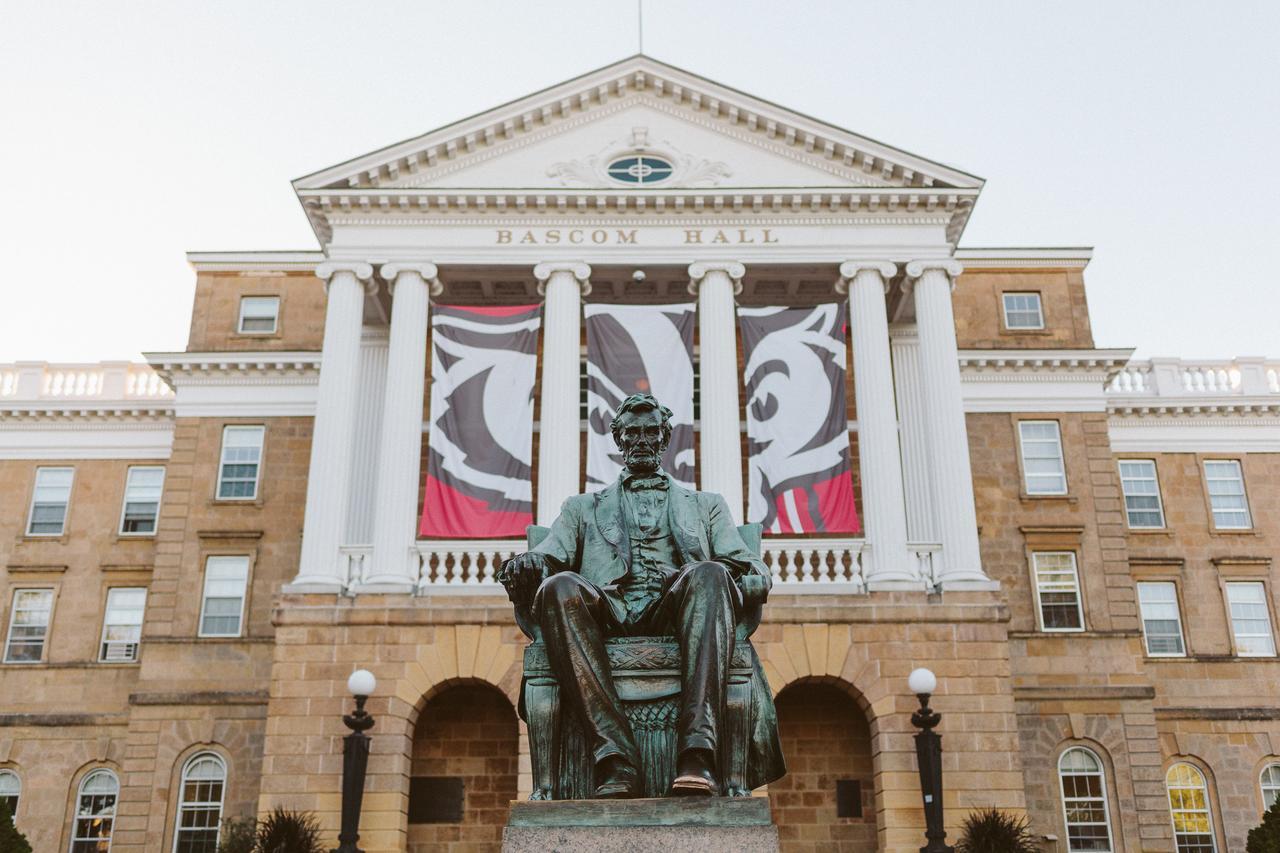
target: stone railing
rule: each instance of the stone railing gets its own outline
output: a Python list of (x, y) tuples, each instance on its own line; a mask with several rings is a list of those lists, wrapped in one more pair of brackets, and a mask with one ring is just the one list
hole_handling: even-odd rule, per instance
[(165, 401), (173, 397), (173, 391), (149, 365), (127, 362), (106, 362), (87, 364), (55, 364), (44, 362), (17, 362), (0, 365), (0, 399), (7, 403), (33, 402), (60, 403), (103, 401)]
[(1267, 396), (1280, 394), (1280, 361), (1257, 358), (1238, 358), (1231, 360), (1201, 361), (1185, 361), (1173, 358), (1156, 358), (1151, 360), (1132, 361), (1117, 374), (1107, 388), (1108, 397), (1196, 397)]

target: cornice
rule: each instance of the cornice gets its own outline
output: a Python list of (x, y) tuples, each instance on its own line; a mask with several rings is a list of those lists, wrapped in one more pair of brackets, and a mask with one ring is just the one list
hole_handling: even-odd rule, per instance
[(28, 429), (33, 422), (49, 426), (62, 425), (67, 427), (100, 430), (119, 429), (123, 430), (166, 429), (171, 423), (175, 410), (172, 405), (140, 407), (118, 402), (106, 401), (96, 404), (75, 403), (64, 406), (36, 405), (11, 405), (0, 406), (0, 431), (12, 429)]
[(186, 256), (188, 263), (198, 272), (272, 272), (287, 271), (314, 272), (316, 267), (326, 259), (324, 253), (319, 251), (265, 251), (261, 252), (188, 252)]
[(1084, 269), (1092, 259), (1093, 251), (1091, 247), (1005, 248), (974, 248), (957, 248), (954, 255), (970, 272), (981, 269)]
[[(1119, 418), (1177, 417), (1183, 424), (1215, 425), (1218, 421), (1206, 420), (1199, 422), (1187, 418), (1219, 415), (1248, 420), (1251, 416), (1280, 414), (1280, 399), (1273, 397), (1196, 398), (1132, 398), (1108, 399), (1107, 412)], [(1277, 426), (1277, 421), (1273, 418), (1258, 417), (1253, 419), (1259, 426)]]
[(281, 385), (314, 384), (318, 382), (321, 354), (317, 352), (286, 351), (237, 353), (219, 352), (176, 353), (143, 353), (148, 362), (170, 387), (177, 389), (178, 385), (217, 385), (232, 384)]
[(998, 376), (1000, 381), (1012, 381), (1010, 374), (1035, 374), (1027, 379), (1045, 378), (1045, 371), (1061, 371), (1097, 373), (1103, 377), (1110, 377), (1130, 360), (1134, 349), (1089, 349), (1085, 350), (959, 350), (959, 357), (963, 381), (979, 382)]

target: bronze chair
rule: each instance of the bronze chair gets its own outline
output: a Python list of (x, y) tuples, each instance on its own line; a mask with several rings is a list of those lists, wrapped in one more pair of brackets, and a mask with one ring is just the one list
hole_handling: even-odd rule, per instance
[[(674, 636), (612, 638), (606, 642), (616, 689), (623, 702), (641, 753), (643, 792), (648, 798), (665, 795), (675, 774), (675, 731), (680, 678), (680, 646)], [(519, 716), (528, 724), (533, 778), (533, 800), (590, 798), (594, 787), (592, 754), (578, 721), (562, 711), (557, 686), (530, 605), (516, 605), (516, 622), (532, 641), (525, 651)], [(749, 577), (743, 585), (744, 604), (736, 635), (727, 694), (726, 727), (720, 746), (722, 796), (749, 796), (746, 784), (750, 737), (762, 702), (772, 698), (750, 638), (760, 623), (767, 592), (763, 578)], [(761, 525), (749, 524), (738, 527), (745, 544), (756, 554), (760, 553)], [(527, 530), (528, 548), (535, 548), (547, 534), (548, 528), (530, 525)]]

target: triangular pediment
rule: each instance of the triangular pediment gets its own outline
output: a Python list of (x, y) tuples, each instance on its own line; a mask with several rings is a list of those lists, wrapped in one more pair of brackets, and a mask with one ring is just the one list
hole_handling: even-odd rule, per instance
[(979, 178), (802, 115), (643, 56), (636, 56), (457, 123), (296, 180), (298, 191), (330, 189), (417, 190), (532, 188), (622, 189), (845, 188), (903, 187), (980, 189)]

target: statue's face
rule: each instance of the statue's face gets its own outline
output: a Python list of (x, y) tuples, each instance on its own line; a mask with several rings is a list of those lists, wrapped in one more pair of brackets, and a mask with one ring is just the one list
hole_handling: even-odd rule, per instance
[(655, 409), (641, 412), (626, 412), (620, 420), (616, 438), (627, 468), (634, 473), (646, 474), (655, 471), (660, 465), (662, 454), (666, 448), (667, 443), (662, 426), (662, 414)]

